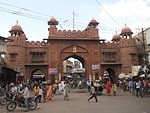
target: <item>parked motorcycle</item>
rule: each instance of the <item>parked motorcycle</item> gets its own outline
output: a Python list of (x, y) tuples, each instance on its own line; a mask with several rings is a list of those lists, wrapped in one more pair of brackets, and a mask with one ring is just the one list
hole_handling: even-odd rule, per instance
[[(8, 103), (6, 107), (7, 111), (14, 111), (18, 105), (18, 107), (26, 108), (26, 106), (24, 102), (24, 98), (22, 97), (19, 96), (21, 95), (15, 95), (13, 100), (12, 98), (12, 101)], [(37, 107), (37, 101), (35, 101), (34, 97), (30, 97), (29, 99), (28, 97), (28, 106), (29, 110), (35, 110)]]
[(12, 97), (10, 93), (5, 93), (0, 99), (0, 105), (5, 106), (7, 103), (8, 102), (12, 100)]

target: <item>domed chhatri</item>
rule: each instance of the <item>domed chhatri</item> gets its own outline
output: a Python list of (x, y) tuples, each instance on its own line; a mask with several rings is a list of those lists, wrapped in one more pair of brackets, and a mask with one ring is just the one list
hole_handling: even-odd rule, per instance
[(99, 24), (94, 18), (89, 22), (88, 26), (92, 27), (93, 28), (94, 28)]
[(21, 26), (17, 23), (13, 26), (12, 25), (11, 31), (23, 31)]
[(126, 33), (132, 32), (130, 28), (127, 26), (126, 25), (123, 29), (122, 27), (121, 34)]
[(122, 37), (118, 34), (114, 34), (116, 35), (113, 35), (112, 41), (119, 41), (121, 38)]
[(53, 16), (48, 23), (48, 25), (58, 25), (58, 22)]
[(125, 25), (122, 29), (121, 32), (120, 36), (121, 35), (122, 36), (126, 36), (124, 37), (130, 36), (128, 37), (132, 36), (133, 33), (129, 27)]
[(24, 34), (24, 30), (23, 32), (22, 27), (18, 24), (18, 20), (17, 23), (11, 27), (11, 30), (9, 31), (11, 34), (11, 36), (22, 36)]

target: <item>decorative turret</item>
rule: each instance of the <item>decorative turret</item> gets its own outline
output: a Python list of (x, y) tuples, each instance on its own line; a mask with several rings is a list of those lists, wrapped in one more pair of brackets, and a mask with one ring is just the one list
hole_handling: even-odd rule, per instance
[(11, 36), (22, 36), (24, 34), (24, 30), (23, 32), (22, 27), (18, 24), (18, 20), (17, 23), (13, 26), (12, 27), (10, 31), (9, 31), (11, 34)]
[(127, 36), (132, 37), (133, 32), (132, 32), (130, 28), (125, 25), (125, 26), (126, 27), (122, 28), (120, 36), (121, 35), (123, 37), (127, 37), (125, 38), (129, 37)]
[(48, 21), (48, 25), (50, 25), (50, 29), (52, 26), (52, 28), (56, 28), (56, 25), (58, 25), (58, 21), (53, 17), (49, 20), (51, 21)]
[(12, 39), (12, 41), (7, 43), (9, 44), (7, 45), (18, 45), (25, 46), (26, 40), (27, 40), (26, 35), (22, 29), (22, 27), (18, 24), (18, 20), (17, 23), (11, 27), (11, 30), (9, 31), (11, 34), (11, 36), (9, 36), (9, 39)]
[(114, 36), (113, 34), (113, 37), (111, 41), (116, 42), (120, 41), (121, 37), (119, 34), (115, 34)]
[(96, 28), (96, 27), (99, 23), (94, 19), (92, 19), (88, 25), (89, 26), (91, 27), (89, 28)]
[(49, 37), (57, 37), (57, 30), (56, 25), (58, 25), (58, 21), (53, 17), (49, 20), (51, 21), (48, 21), (48, 25), (50, 25), (50, 28), (48, 28), (49, 33)]

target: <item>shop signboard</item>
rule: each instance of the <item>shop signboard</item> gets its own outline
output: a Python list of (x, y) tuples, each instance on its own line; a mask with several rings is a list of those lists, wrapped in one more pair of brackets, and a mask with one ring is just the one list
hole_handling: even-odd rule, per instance
[(57, 72), (57, 68), (49, 68), (49, 75), (57, 75), (58, 71)]
[(92, 70), (96, 70), (100, 69), (100, 64), (92, 64)]

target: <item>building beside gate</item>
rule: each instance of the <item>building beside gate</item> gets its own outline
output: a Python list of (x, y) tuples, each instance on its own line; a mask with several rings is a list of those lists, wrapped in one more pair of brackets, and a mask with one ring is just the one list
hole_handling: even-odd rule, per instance
[(10, 68), (12, 67), (8, 67), (5, 62), (4, 59), (5, 56), (7, 51), (7, 41), (11, 41), (10, 40), (4, 37), (0, 36), (0, 85), (7, 83), (14, 82), (15, 82), (15, 80), (17, 72), (14, 70)]
[[(99, 35), (100, 35), (99, 30), (96, 25), (100, 24), (94, 19), (91, 20), (88, 25), (83, 31), (79, 30), (78, 31), (74, 30), (73, 31), (69, 30), (58, 30), (57, 28), (58, 22), (55, 18), (51, 18), (48, 22), (49, 27), (48, 30), (49, 34), (47, 39), (43, 39), (43, 42), (37, 41), (28, 41), (25, 33), (22, 28), (18, 23), (12, 27), (10, 31), (10, 35), (8, 38), (13, 40), (12, 42), (8, 42), (7, 55), (5, 59), (6, 63), (11, 67), (18, 70), (24, 76), (26, 80), (30, 80), (34, 78), (38, 73), (38, 76), (42, 75), (41, 78), (47, 80), (57, 76), (62, 76), (63, 72), (63, 61), (71, 57), (78, 59), (82, 64), (85, 70), (85, 74), (87, 79), (100, 79), (104, 76), (104, 72), (107, 71), (109, 75), (112, 80), (118, 80), (118, 75), (122, 72), (127, 74), (131, 72), (131, 66), (138, 65), (138, 60), (136, 42), (134, 38), (131, 37), (133, 33), (130, 28), (126, 26), (122, 29), (120, 34), (115, 34), (113, 37), (111, 42), (106, 42), (105, 39), (101, 39)], [(55, 69), (55, 74), (50, 75), (54, 72), (49, 72), (49, 69)]]

